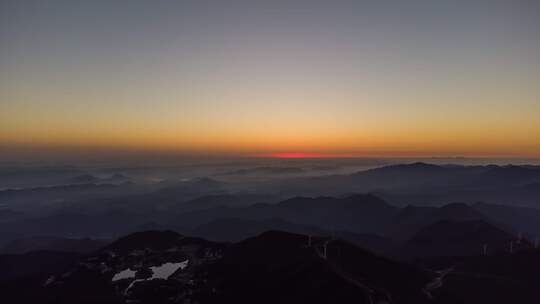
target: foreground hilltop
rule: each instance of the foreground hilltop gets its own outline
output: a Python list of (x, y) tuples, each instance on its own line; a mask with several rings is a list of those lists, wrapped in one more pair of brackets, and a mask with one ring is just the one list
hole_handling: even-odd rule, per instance
[[(491, 303), (506, 303), (513, 298), (507, 289), (492, 289), (508, 279), (520, 291), (521, 303), (536, 303), (532, 296), (540, 283), (526, 268), (519, 264), (525, 273), (522, 277), (514, 272), (489, 272), (491, 268), (486, 266), (502, 259), (506, 269), (512, 268), (515, 263), (511, 255), (470, 258), (439, 257), (416, 264), (399, 262), (380, 256), (346, 241), (329, 237), (320, 237), (276, 231), (269, 231), (236, 243), (211, 242), (200, 238), (187, 237), (171, 231), (147, 231), (128, 235), (89, 255), (64, 254), (70, 261), (63, 263), (60, 255), (35, 253), (25, 258), (15, 259), (11, 256), (10, 262), (24, 264), (30, 261), (51, 261), (48, 268), (34, 271), (28, 270), (23, 274), (14, 274), (0, 280), (0, 288), (8, 303), (247, 303), (477, 303), (489, 289)], [(540, 265), (540, 253), (528, 248), (527, 261), (533, 261), (532, 265)], [(480, 288), (476, 291), (463, 282), (478, 284)], [(0, 255), (0, 264), (6, 257)]]
[[(189, 301), (196, 303), (330, 303), (373, 303), (382, 301), (398, 303), (429, 303), (429, 291), (424, 287), (436, 277), (435, 273), (378, 256), (344, 241), (273, 231), (234, 244), (210, 242), (199, 238), (186, 237), (171, 231), (150, 231), (129, 235), (82, 259), (77, 265), (42, 278), (41, 282), (27, 281), (25, 286), (17, 287), (21, 293), (11, 290), (10, 296), (20, 303), (182, 303)], [(22, 292), (32, 289), (32, 293)]]

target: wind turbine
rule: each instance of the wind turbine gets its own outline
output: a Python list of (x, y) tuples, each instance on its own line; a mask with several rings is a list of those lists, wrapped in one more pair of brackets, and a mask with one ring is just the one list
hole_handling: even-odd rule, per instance
[(323, 245), (323, 258), (326, 259), (327, 259), (327, 246), (329, 242), (329, 240), (326, 240)]
[(484, 244), (483, 247), (483, 255), (486, 256), (487, 256), (487, 246), (488, 248), (487, 244)]

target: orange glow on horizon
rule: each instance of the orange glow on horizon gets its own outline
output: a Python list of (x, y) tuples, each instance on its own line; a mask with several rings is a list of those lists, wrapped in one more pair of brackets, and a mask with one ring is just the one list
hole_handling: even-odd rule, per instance
[(286, 153), (277, 153), (263, 154), (255, 155), (256, 157), (265, 158), (289, 159), (303, 159), (324, 158), (349, 158), (358, 157), (357, 155), (349, 154), (342, 154), (320, 153), (311, 153), (291, 152)]

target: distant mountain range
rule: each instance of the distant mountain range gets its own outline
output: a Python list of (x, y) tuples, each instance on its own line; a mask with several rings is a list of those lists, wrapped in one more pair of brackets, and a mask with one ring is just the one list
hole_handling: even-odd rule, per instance
[(540, 166), (498, 166), (494, 165), (482, 166), (437, 165), (422, 163), (414, 163), (382, 167), (347, 175), (335, 175), (291, 180), (278, 186), (282, 193), (289, 195), (341, 195), (345, 193), (357, 193), (370, 192), (375, 193), (394, 204), (438, 205), (454, 201), (473, 202), (481, 201), (501, 204), (539, 206), (540, 202)]
[(224, 173), (224, 175), (237, 175), (241, 176), (246, 175), (258, 175), (262, 174), (267, 175), (265, 174), (272, 175), (280, 175), (299, 174), (304, 173), (304, 169), (296, 167), (257, 167), (253, 168), (247, 168), (229, 171)]
[[(180, 231), (188, 231), (201, 225), (206, 226), (219, 220), (228, 219), (245, 220), (242, 224), (243, 228), (249, 230), (246, 226), (249, 222), (254, 230), (258, 226), (263, 226), (271, 220), (280, 220), (292, 224), (316, 228), (328, 232), (341, 230), (359, 233), (373, 233), (386, 236), (398, 240), (404, 240), (408, 239), (423, 227), (444, 220), (459, 221), (480, 220), (500, 228), (514, 235), (521, 233), (530, 237), (540, 234), (540, 210), (480, 203), (476, 204), (453, 203), (438, 207), (430, 207), (408, 206), (401, 209), (388, 204), (383, 200), (373, 195), (367, 195), (355, 195), (342, 198), (322, 197), (315, 198), (299, 197), (283, 201), (277, 204), (257, 204), (245, 207), (231, 207), (223, 206), (183, 213), (173, 219), (169, 223), (170, 227), (176, 227)], [(307, 230), (296, 227), (295, 232), (302, 232)], [(225, 236), (228, 230), (224, 229), (220, 233)]]
[[(352, 174), (324, 176), (313, 178), (294, 178), (284, 181), (256, 184), (260, 191), (251, 192), (238, 185), (211, 178), (167, 179), (157, 183), (140, 185), (131, 183), (109, 184), (87, 183), (0, 191), (0, 247), (12, 241), (37, 237), (80, 238), (112, 238), (135, 231), (150, 229), (169, 229), (218, 241), (238, 241), (267, 230), (283, 230), (298, 233), (310, 233), (322, 235), (350, 235), (347, 239), (381, 253), (391, 252), (426, 227), (441, 221), (482, 221), (515, 236), (520, 234), (532, 241), (540, 232), (540, 209), (520, 205), (536, 205), (540, 197), (540, 191), (536, 193), (540, 180), (540, 168), (536, 166), (475, 166), (437, 165), (421, 163), (381, 167)], [(335, 196), (287, 196), (292, 193), (321, 193), (335, 192)], [(79, 174), (74, 176), (80, 182), (95, 181), (96, 176)], [(112, 173), (111, 179), (124, 179), (125, 176)], [(499, 203), (505, 197), (513, 198), (506, 205)], [(354, 190), (372, 191), (364, 194), (351, 194)], [(74, 173), (72, 169), (60, 170), (62, 174)]]
[(89, 174), (84, 174), (73, 177), (66, 180), (65, 184), (118, 184), (123, 183), (130, 182), (130, 178), (122, 174), (117, 173), (107, 177), (100, 177)]
[(274, 199), (268, 196), (252, 195), (239, 196), (231, 195), (213, 195), (178, 203), (174, 202), (168, 205), (168, 209), (163, 213), (155, 209), (157, 204), (151, 204), (146, 208), (146, 199), (132, 201), (129, 209), (116, 208), (90, 213), (73, 211), (58, 213), (38, 218), (24, 218), (0, 223), (0, 240), (9, 241), (39, 236), (72, 237), (112, 237), (143, 229), (170, 229), (218, 241), (238, 241), (267, 230), (280, 230), (303, 234), (334, 235), (341, 233), (348, 240), (380, 253), (391, 253), (396, 251), (400, 244), (409, 240), (426, 227), (442, 221), (462, 222), (467, 221), (481, 221), (514, 236), (520, 234), (532, 241), (540, 232), (540, 211), (535, 209), (479, 203), (473, 204), (453, 203), (438, 207), (409, 206), (401, 208), (393, 206), (372, 194), (341, 197), (296, 197), (276, 203), (254, 203)]
[(360, 232), (371, 232), (380, 231), (398, 211), (398, 208), (389, 205), (378, 197), (369, 194), (349, 196), (344, 198), (322, 197), (313, 198), (303, 197), (295, 197), (276, 204), (257, 204), (246, 207), (235, 208), (229, 207), (219, 207), (184, 213), (170, 221), (170, 225), (175, 226), (179, 229), (192, 227), (221, 218), (239, 218), (257, 220), (280, 219), (297, 224), (321, 227), (327, 231), (339, 229), (343, 229)]

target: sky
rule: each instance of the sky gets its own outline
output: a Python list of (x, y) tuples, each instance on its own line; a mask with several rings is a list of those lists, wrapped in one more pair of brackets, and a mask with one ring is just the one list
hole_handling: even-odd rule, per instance
[(185, 155), (293, 156), (447, 156), (540, 157), (540, 2), (520, 0), (419, 1), (340, 1), (295, 0), (253, 1), (137, 1), (49, 1), (1, 0), (0, 5), (0, 159), (16, 158), (22, 154), (63, 156), (78, 153), (105, 155), (112, 153), (161, 153)]

